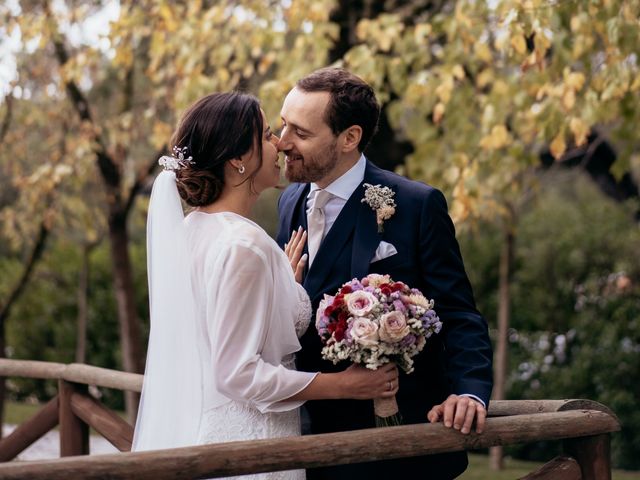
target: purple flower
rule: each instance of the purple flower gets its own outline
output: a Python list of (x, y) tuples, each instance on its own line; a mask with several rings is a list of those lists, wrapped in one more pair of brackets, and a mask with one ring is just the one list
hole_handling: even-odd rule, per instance
[(395, 310), (405, 313), (406, 312), (406, 308), (402, 301), (398, 300), (394, 300), (393, 303)]
[(399, 344), (403, 347), (409, 347), (415, 344), (416, 340), (416, 336), (412, 334), (409, 334), (403, 338)]

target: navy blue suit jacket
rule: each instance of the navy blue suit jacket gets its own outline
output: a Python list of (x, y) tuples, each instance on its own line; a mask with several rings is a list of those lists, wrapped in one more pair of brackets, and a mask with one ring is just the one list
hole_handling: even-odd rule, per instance
[[(394, 280), (403, 282), (422, 291), (426, 297), (435, 300), (434, 308), (443, 323), (443, 330), (430, 338), (424, 349), (415, 359), (415, 371), (407, 376), (401, 372), (397, 399), (404, 424), (427, 422), (426, 414), (433, 405), (440, 403), (451, 393), (476, 395), (488, 405), (492, 387), (492, 350), (486, 321), (477, 310), (443, 194), (437, 189), (381, 169), (367, 161), (363, 183), (390, 187), (395, 193), (396, 213), (384, 223), (384, 233), (378, 233), (375, 212), (361, 200), (364, 196), (364, 186), (359, 185), (347, 202), (320, 246), (314, 262), (305, 274), (304, 285), (311, 299), (314, 311), (325, 293), (333, 295), (344, 282), (372, 273), (389, 274)], [(343, 400), (307, 401), (312, 434), (365, 428), (375, 426), (371, 401)], [(280, 218), (277, 240), (281, 247), (288, 241), (292, 231), (301, 225), (306, 229), (306, 198), (309, 191), (309, 184), (292, 184), (283, 192), (278, 205)], [(382, 463), (395, 464), (389, 471), (398, 473), (398, 462), (412, 463), (412, 467), (430, 469), (429, 478), (453, 478), (466, 468), (466, 457), (448, 456), (425, 457), (376, 463), (369, 473), (353, 471), (343, 476), (380, 474)], [(330, 372), (342, 370), (347, 367), (346, 363), (335, 366), (321, 358), (321, 343), (313, 322), (301, 340), (302, 348), (297, 355), (298, 370)], [(398, 253), (390, 257), (371, 263), (381, 239), (394, 245)], [(321, 478), (341, 478), (334, 472)]]

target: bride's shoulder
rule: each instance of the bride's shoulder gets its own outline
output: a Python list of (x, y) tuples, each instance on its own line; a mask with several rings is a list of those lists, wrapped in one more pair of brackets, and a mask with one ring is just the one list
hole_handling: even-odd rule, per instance
[(261, 256), (267, 258), (271, 258), (279, 249), (275, 242), (266, 232), (262, 227), (249, 220), (243, 221), (242, 220), (235, 223), (233, 228), (227, 237), (227, 241), (230, 247), (237, 247), (241, 249), (248, 249)]
[(188, 218), (191, 222), (190, 228), (192, 236), (198, 238), (200, 242), (204, 242), (205, 248), (208, 253), (207, 257), (216, 262), (218, 258), (228, 258), (233, 257), (244, 258), (248, 261), (258, 256), (265, 262), (271, 264), (280, 253), (279, 247), (263, 228), (251, 220), (236, 214), (228, 212), (214, 214), (191, 214)]

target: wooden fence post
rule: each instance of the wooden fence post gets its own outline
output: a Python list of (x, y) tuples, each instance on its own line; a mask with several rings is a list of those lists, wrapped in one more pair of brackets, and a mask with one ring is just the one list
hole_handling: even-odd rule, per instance
[(572, 438), (564, 440), (564, 448), (566, 453), (577, 460), (582, 472), (582, 480), (611, 480), (610, 434), (600, 434), (600, 435)]
[(87, 388), (85, 387), (59, 379), (59, 415), (60, 437), (60, 457), (82, 455), (89, 454), (89, 431), (88, 426), (73, 412), (71, 402), (72, 396), (74, 392)]

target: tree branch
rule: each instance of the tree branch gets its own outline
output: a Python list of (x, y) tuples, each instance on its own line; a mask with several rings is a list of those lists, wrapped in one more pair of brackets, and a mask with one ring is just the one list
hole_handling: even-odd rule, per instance
[[(117, 164), (107, 151), (106, 144), (103, 137), (99, 132), (97, 126), (93, 120), (87, 99), (72, 79), (65, 81), (65, 88), (73, 106), (77, 112), (81, 120), (91, 124), (93, 128), (93, 138), (97, 146), (94, 151), (97, 157), (98, 166), (103, 178), (112, 191), (113, 197), (120, 198), (119, 188), (121, 180), (121, 174)], [(49, 21), (51, 30), (52, 42), (54, 47), (56, 58), (61, 68), (65, 66), (69, 60), (69, 55), (48, 2), (44, 2), (43, 5), (46, 17)]]
[(147, 164), (146, 168), (141, 169), (141, 170), (136, 177), (136, 180), (129, 191), (124, 209), (125, 216), (127, 215), (133, 206), (136, 197), (141, 190), (148, 177), (152, 175), (157, 168), (158, 164), (158, 159), (166, 150), (166, 145), (163, 145), (159, 151), (155, 153), (151, 161)]
[(36, 264), (41, 259), (50, 230), (46, 214), (40, 224), (36, 240), (32, 248), (22, 274), (11, 291), (7, 300), (0, 308), (0, 330), (4, 331), (5, 322), (9, 315), (12, 308), (23, 292), (28, 282)]

